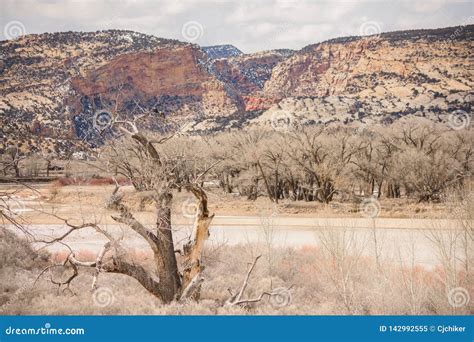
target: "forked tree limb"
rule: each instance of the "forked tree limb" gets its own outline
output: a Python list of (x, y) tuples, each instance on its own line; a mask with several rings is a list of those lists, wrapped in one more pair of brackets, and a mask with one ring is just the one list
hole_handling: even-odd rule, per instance
[(110, 216), (113, 220), (119, 223), (125, 224), (145, 239), (154, 253), (158, 253), (158, 248), (159, 244), (158, 237), (150, 230), (142, 224), (137, 220), (135, 218), (131, 213), (129, 209), (123, 204), (120, 203), (115, 205), (115, 209), (120, 212), (120, 216)]
[[(126, 254), (120, 255), (116, 252), (115, 252), (109, 261), (101, 263), (100, 270), (104, 272), (121, 274), (129, 276), (135, 279), (147, 290), (158, 298), (163, 300), (162, 295), (164, 290), (163, 285), (159, 283), (159, 278), (154, 275), (143, 267), (127, 260)], [(97, 259), (103, 258), (104, 248), (99, 253), (96, 261), (81, 261), (76, 258), (72, 252), (65, 261), (70, 263), (75, 271), (73, 279), (68, 279), (68, 285), (77, 275), (77, 267), (82, 267), (97, 268), (98, 266)], [(121, 248), (120, 246), (115, 248), (116, 251)], [(60, 265), (52, 265), (56, 267)], [(44, 270), (40, 275), (44, 273)]]
[[(243, 299), (239, 301), (234, 301), (230, 304), (233, 305), (244, 305), (248, 304), (255, 303), (262, 301), (265, 296), (271, 297), (281, 295), (281, 291), (269, 291), (271, 292), (264, 291), (259, 296), (255, 298)], [(293, 286), (292, 284), (289, 288), (284, 288), (285, 291), (290, 291)]]
[[(166, 277), (172, 276), (167, 266), (164, 251), (169, 243), (167, 234), (171, 234), (170, 222), (160, 223), (163, 218), (158, 214), (158, 231), (156, 235), (133, 217), (129, 209), (120, 203), (122, 198), (118, 196), (111, 202), (111, 209), (118, 210), (120, 214), (113, 218), (118, 222), (123, 223), (143, 237), (149, 244), (154, 253), (157, 264), (157, 274), (146, 269), (142, 266), (129, 261), (126, 251), (110, 234), (94, 223), (86, 223), (79, 225), (74, 225), (67, 221), (63, 220), (70, 229), (59, 237), (44, 241), (45, 244), (62, 243), (66, 245), (71, 252), (67, 257), (63, 264), (50, 266), (48, 270), (55, 267), (71, 265), (73, 272), (66, 280), (58, 280), (51, 277), (51, 282), (60, 288), (65, 285), (68, 290), (71, 283), (77, 276), (79, 267), (95, 268), (92, 283), (92, 290), (96, 287), (100, 272), (117, 273), (126, 275), (135, 279), (148, 291), (164, 302), (168, 302), (174, 299), (170, 295), (170, 282)], [(178, 289), (174, 298), (180, 300), (199, 298), (201, 285), (203, 281), (201, 274), (203, 268), (201, 264), (201, 257), (205, 241), (209, 235), (209, 226), (214, 215), (210, 215), (207, 205), (207, 196), (203, 189), (196, 185), (190, 184), (186, 188), (196, 196), (198, 209), (196, 213), (191, 241), (183, 247), (184, 263), (183, 277), (179, 280)], [(73, 232), (87, 228), (92, 228), (106, 237), (109, 241), (101, 248), (94, 261), (86, 261), (78, 260), (70, 247), (62, 241)], [(105, 257), (113, 247), (113, 253), (104, 261)], [(46, 269), (37, 277), (39, 278), (47, 269)], [(118, 195), (116, 190), (113, 195)], [(172, 251), (174, 257), (174, 247)]]
[(133, 139), (141, 144), (145, 149), (148, 154), (158, 165), (158, 166), (162, 166), (162, 164), (160, 156), (158, 152), (151, 141), (142, 134), (138, 133), (136, 133), (132, 135)]
[[(170, 137), (156, 142), (150, 140), (138, 131), (134, 122), (129, 124), (130, 130), (125, 130), (137, 144), (141, 156), (153, 164), (155, 175), (160, 179), (157, 184), (153, 183), (154, 198), (156, 206), (156, 230), (149, 229), (135, 218), (129, 208), (122, 203), (123, 195), (119, 193), (119, 186), (117, 182), (111, 197), (107, 203), (107, 207), (118, 212), (113, 218), (117, 222), (125, 225), (145, 239), (153, 252), (155, 270), (151, 271), (140, 265), (133, 262), (126, 252), (110, 234), (95, 224), (88, 223), (78, 226), (73, 225), (64, 220), (70, 229), (66, 233), (45, 243), (60, 243), (73, 232), (83, 228), (91, 227), (105, 236), (109, 240), (99, 252), (94, 261), (82, 261), (77, 259), (71, 249), (71, 254), (66, 258), (66, 263), (72, 265), (74, 272), (72, 279), (67, 279), (67, 285), (76, 277), (78, 267), (87, 267), (95, 269), (93, 274), (92, 289), (96, 287), (100, 272), (118, 273), (129, 276), (135, 279), (147, 290), (165, 303), (180, 299), (199, 298), (201, 285), (203, 280), (201, 276), (202, 270), (201, 259), (205, 241), (209, 235), (209, 227), (214, 215), (209, 214), (206, 192), (195, 183), (185, 185), (186, 189), (192, 192), (197, 202), (197, 210), (194, 222), (191, 240), (183, 246), (183, 265), (178, 266), (175, 251), (171, 221), (171, 210), (173, 175), (159, 171), (169, 166), (161, 158), (160, 154), (153, 144), (166, 142)], [(211, 168), (207, 168), (201, 177)], [(182, 276), (178, 273), (182, 269)]]
[[(238, 306), (236, 305), (244, 306), (252, 303), (256, 303), (262, 301), (265, 296), (271, 297), (279, 294), (276, 292), (271, 292), (265, 291), (261, 293), (258, 297), (252, 298), (243, 298), (245, 291), (248, 286), (250, 277), (252, 273), (255, 268), (257, 261), (260, 259), (261, 255), (258, 255), (255, 259), (249, 268), (245, 277), (238, 293), (234, 295), (231, 289), (229, 287), (228, 292), (230, 293), (231, 297), (226, 301), (225, 305), (230, 306)], [(291, 289), (292, 286), (287, 289)]]
[[(229, 305), (237, 305), (241, 300), (246, 288), (247, 288), (251, 273), (252, 273), (258, 260), (260, 259), (261, 255), (260, 255), (255, 258), (255, 259), (249, 268), (243, 282), (239, 291), (236, 295), (230, 297), (226, 304)], [(228, 289), (231, 294), (233, 292), (229, 289)]]
[(37, 277), (33, 283), (33, 287), (41, 277), (42, 275), (48, 271), (51, 272), (51, 270), (55, 268), (62, 267), (62, 268), (67, 266), (67, 264), (70, 264), (73, 270), (73, 273), (65, 280), (58, 280), (54, 279), (52, 274), (50, 272), (50, 282), (53, 284), (58, 286), (58, 292), (62, 286), (66, 286), (64, 290), (68, 290), (68, 289), (72, 292), (70, 289), (70, 285), (71, 283), (78, 275), (79, 274), (77, 266), (73, 263), (71, 263), (69, 259), (70, 257), (73, 253), (71, 252), (69, 256), (65, 259), (63, 263), (51, 265), (43, 269)]
[(93, 223), (85, 223), (78, 225), (71, 224), (68, 220), (63, 220), (63, 221), (69, 228), (66, 232), (59, 236), (55, 238), (48, 240), (35, 239), (35, 242), (49, 244), (53, 244), (53, 243), (62, 241), (67, 237), (73, 232), (81, 229), (88, 228), (92, 228), (96, 229), (98, 227), (97, 224)]

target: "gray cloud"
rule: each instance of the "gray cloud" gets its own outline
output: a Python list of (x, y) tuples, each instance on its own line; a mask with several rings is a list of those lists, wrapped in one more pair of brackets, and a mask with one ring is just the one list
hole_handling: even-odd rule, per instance
[(379, 29), (383, 31), (423, 28), (435, 28), (465, 24), (468, 17), (472, 16), (474, 3), (470, 0), (401, 0), (397, 1), (381, 0), (362, 1), (348, 0), (325, 1), (309, 0), (273, 0), (253, 1), (221, 0), (208, 1), (186, 0), (64, 0), (2, 0), (0, 18), (1, 26), (0, 39), (6, 39), (5, 28), (11, 21), (17, 21), (24, 25), (26, 33), (36, 33), (66, 31), (93, 31), (107, 29), (127, 29), (162, 37), (183, 40), (182, 28), (185, 23), (192, 21), (198, 22), (204, 31), (195, 42), (201, 45), (210, 45), (228, 43), (235, 45), (245, 52), (279, 48), (289, 48), (298, 49), (310, 44), (341, 36), (354, 35)]

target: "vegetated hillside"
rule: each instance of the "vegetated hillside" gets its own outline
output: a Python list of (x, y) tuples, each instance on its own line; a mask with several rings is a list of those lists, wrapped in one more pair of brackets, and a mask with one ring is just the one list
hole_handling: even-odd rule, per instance
[(450, 113), (460, 110), (470, 115), (472, 103), (473, 67), (469, 52), (473, 50), (473, 25), (443, 29), (391, 32), (369, 37), (340, 38), (309, 46), (299, 51), (279, 50), (242, 55), (236, 47), (226, 45), (202, 48), (198, 46), (129, 31), (112, 30), (86, 33), (71, 32), (23, 36), (18, 39), (0, 42), (0, 150), (10, 145), (19, 145), (21, 150), (62, 153), (73, 150), (78, 141), (97, 142), (98, 136), (94, 121), (98, 113), (105, 111), (113, 116), (132, 117), (144, 111), (151, 113), (144, 126), (153, 130), (162, 130), (167, 121), (178, 122), (188, 133), (207, 133), (232, 128), (243, 128), (254, 125), (269, 125), (280, 119), (308, 124), (355, 123), (390, 123), (404, 116), (421, 116), (444, 123)]
[(241, 55), (244, 53), (236, 47), (232, 45), (228, 44), (224, 44), (226, 45), (218, 45), (212, 46), (202, 47), (202, 50), (207, 54), (210, 59), (216, 59), (227, 58)]

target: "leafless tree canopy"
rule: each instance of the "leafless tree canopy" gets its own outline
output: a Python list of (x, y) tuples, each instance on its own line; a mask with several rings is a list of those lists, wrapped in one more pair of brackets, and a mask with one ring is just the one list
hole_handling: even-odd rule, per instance
[(381, 126), (356, 129), (342, 126), (330, 128), (314, 127), (296, 127), (284, 132), (258, 129), (242, 132), (220, 134), (205, 140), (211, 147), (206, 151), (211, 159), (222, 162), (214, 170), (224, 191), (235, 192), (253, 199), (263, 195), (275, 202), (282, 199), (313, 201), (328, 203), (335, 199), (346, 200), (359, 196), (413, 197), (420, 201), (438, 201), (446, 190), (462, 187), (472, 174), (473, 164), (473, 133), (468, 129), (457, 131), (425, 121), (411, 119), (386, 127)]

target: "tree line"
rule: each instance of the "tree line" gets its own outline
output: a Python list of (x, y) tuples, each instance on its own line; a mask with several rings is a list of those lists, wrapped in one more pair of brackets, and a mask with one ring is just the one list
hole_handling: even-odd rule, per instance
[[(374, 126), (355, 128), (346, 126), (328, 127), (315, 126), (293, 127), (282, 130), (257, 128), (197, 137), (177, 136), (173, 140), (159, 145), (160, 152), (173, 162), (173, 176), (181, 182), (196, 178), (196, 172), (206, 170), (205, 180), (213, 185), (221, 187), (224, 192), (237, 194), (253, 200), (260, 196), (268, 196), (274, 203), (284, 199), (295, 201), (314, 201), (328, 204), (335, 199), (344, 201), (359, 196), (371, 196), (391, 198), (407, 197), (423, 201), (439, 201), (447, 190), (463, 188), (470, 185), (473, 163), (473, 135), (471, 129), (454, 130), (427, 120), (412, 118), (387, 126)], [(143, 182), (151, 179), (143, 175), (151, 172), (136, 146), (117, 140), (108, 144), (103, 155), (115, 172), (131, 180), (137, 190), (145, 190), (151, 187)]]

